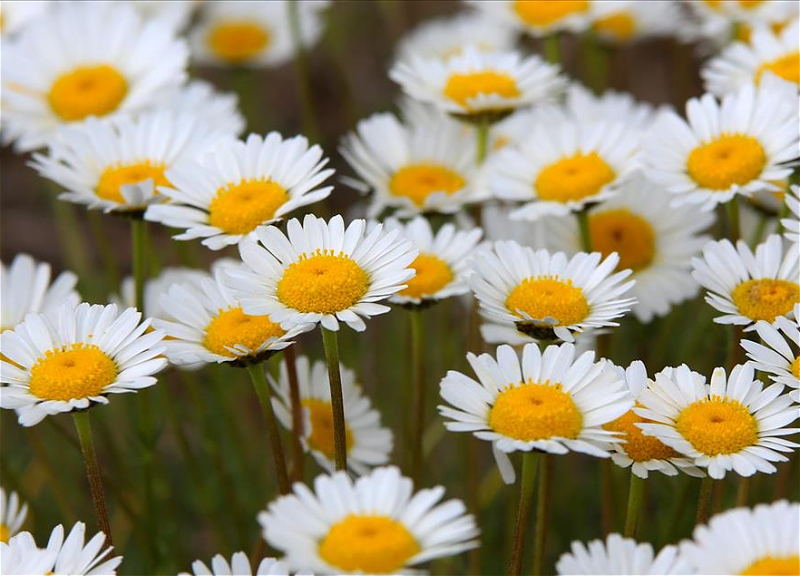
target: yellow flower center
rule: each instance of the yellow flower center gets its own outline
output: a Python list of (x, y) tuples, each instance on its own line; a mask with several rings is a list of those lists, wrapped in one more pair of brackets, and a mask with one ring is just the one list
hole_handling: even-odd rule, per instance
[(691, 151), (687, 161), (687, 169), (690, 177), (700, 186), (713, 190), (726, 190), (735, 185), (745, 185), (760, 175), (766, 163), (766, 158), (764, 150), (759, 142), (754, 137), (738, 134), (723, 134), (713, 141), (703, 144)]
[(637, 415), (632, 409), (622, 416), (602, 427), (607, 430), (622, 433), (621, 439), (627, 441), (621, 446), (630, 459), (636, 462), (645, 462), (651, 460), (659, 460), (668, 459), (680, 456), (678, 452), (667, 446), (655, 437), (645, 435), (636, 424), (654, 422)]
[(116, 165), (106, 168), (102, 173), (97, 185), (96, 194), (101, 199), (122, 204), (126, 202), (121, 191), (122, 186), (137, 184), (152, 178), (154, 188), (160, 186), (171, 186), (164, 173), (166, 167), (164, 163), (158, 163), (147, 160), (124, 165)]
[(777, 557), (767, 556), (753, 563), (744, 571), (740, 573), (744, 576), (763, 576), (768, 575), (772, 576), (785, 575), (797, 576), (800, 572), (800, 556), (794, 555), (795, 556)]
[(274, 218), (275, 213), (288, 199), (288, 195), (285, 189), (270, 179), (260, 180), (252, 179), (220, 188), (209, 205), (209, 223), (229, 234), (246, 234), (254, 230), (257, 226)]
[(758, 69), (755, 77), (756, 83), (759, 83), (762, 77), (765, 72), (770, 72), (785, 80), (796, 84), (800, 84), (800, 50), (761, 65)]
[[(320, 399), (306, 399), (301, 403), (309, 410), (310, 424), (311, 428), (308, 442), (311, 448), (320, 452), (333, 461), (335, 454), (333, 424), (332, 407), (331, 403)], [(345, 424), (346, 438), (346, 446), (348, 451), (353, 447), (353, 439), (350, 427)]]
[(746, 281), (738, 285), (733, 291), (731, 295), (733, 302), (741, 314), (754, 321), (763, 320), (773, 322), (776, 317), (788, 314), (793, 308), (795, 303), (800, 302), (800, 285), (790, 281), (779, 279), (766, 278)]
[(31, 368), (29, 385), (30, 393), (43, 400), (51, 400), (66, 401), (100, 395), (104, 389), (116, 380), (118, 369), (114, 361), (95, 345), (81, 343), (49, 351)]
[(7, 543), (10, 537), (10, 531), (8, 527), (4, 524), (0, 524), (0, 542)]
[(358, 264), (345, 254), (336, 255), (331, 251), (316, 250), (312, 255), (302, 254), (298, 261), (287, 267), (277, 286), (277, 297), (284, 304), (290, 308), (307, 313), (332, 314), (345, 310), (356, 304), (367, 291), (370, 284), (370, 277)]
[(511, 291), (506, 301), (506, 308), (513, 313), (519, 315), (518, 310), (526, 313), (528, 317), (538, 320), (542, 320), (549, 317), (557, 320), (556, 326), (569, 326), (577, 324), (584, 320), (589, 313), (589, 305), (581, 289), (572, 285), (572, 280), (561, 280), (550, 277), (526, 278)]
[(758, 423), (745, 406), (737, 400), (716, 395), (706, 399), (696, 401), (682, 410), (676, 419), (676, 429), (696, 450), (707, 456), (738, 453), (746, 447), (754, 445), (758, 440)]
[(210, 32), (208, 38), (208, 43), (211, 51), (219, 58), (234, 64), (242, 63), (258, 55), (262, 50), (268, 46), (271, 40), (269, 32), (260, 26), (247, 21), (231, 21), (217, 24)]
[(637, 270), (645, 268), (652, 262), (655, 254), (655, 234), (653, 228), (647, 220), (625, 209), (616, 209), (592, 214), (589, 220), (590, 235), (593, 249), (602, 253), (604, 257), (614, 252), (618, 253), (620, 260), (616, 270), (630, 269)]
[(242, 346), (252, 351), (256, 351), (262, 344), (270, 338), (277, 338), (283, 336), (285, 332), (279, 324), (273, 323), (267, 315), (259, 316), (253, 316), (245, 314), (240, 306), (224, 310), (220, 309), (217, 314), (206, 327), (206, 333), (203, 344), (205, 348), (216, 354), (230, 358), (238, 356), (227, 349), (237, 346)]
[(464, 187), (465, 181), (459, 174), (445, 167), (431, 164), (419, 164), (406, 166), (398, 170), (392, 177), (389, 184), (392, 195), (410, 198), (415, 205), (420, 207), (424, 206), (426, 200), (432, 193), (443, 193), (450, 195), (458, 191)]
[(489, 414), (489, 425), (496, 432), (508, 437), (523, 441), (535, 441), (555, 437), (575, 439), (582, 430), (583, 417), (570, 395), (562, 390), (562, 384), (552, 384), (548, 381), (543, 383), (529, 382), (516, 387), (510, 387), (500, 392)]
[(790, 366), (790, 370), (793, 375), (797, 378), (800, 378), (800, 356), (799, 354), (792, 362)]
[(516, 0), (514, 7), (517, 14), (524, 22), (534, 26), (546, 26), (555, 24), (573, 14), (585, 12), (589, 9), (587, 0)]
[(521, 95), (515, 79), (507, 73), (485, 71), (472, 73), (454, 74), (449, 77), (443, 92), (444, 96), (464, 107), (470, 108), (468, 101), (482, 94), (489, 95), (494, 94), (504, 98), (514, 98)]
[(764, 0), (738, 0), (739, 6), (745, 9), (750, 10), (757, 7), (762, 4)]
[(434, 255), (422, 253), (409, 265), (416, 270), (416, 276), (407, 282), (408, 287), (399, 292), (399, 295), (415, 298), (421, 298), (432, 295), (447, 286), (454, 278), (452, 271), (446, 262)]
[(594, 30), (599, 33), (613, 38), (619, 41), (626, 41), (633, 37), (636, 30), (636, 24), (635, 19), (629, 14), (624, 12), (620, 12), (598, 19), (593, 26)]
[(541, 200), (559, 202), (578, 201), (598, 194), (604, 186), (612, 182), (615, 178), (615, 172), (595, 151), (588, 154), (579, 153), (571, 157), (564, 158), (542, 169), (535, 181), (535, 187), (538, 196)]
[(111, 66), (106, 64), (79, 67), (72, 71), (59, 76), (52, 85), (48, 94), (48, 101), (52, 110), (64, 121), (78, 121), (90, 116), (102, 117), (116, 110), (124, 99), (128, 91), (128, 83), (121, 73)]

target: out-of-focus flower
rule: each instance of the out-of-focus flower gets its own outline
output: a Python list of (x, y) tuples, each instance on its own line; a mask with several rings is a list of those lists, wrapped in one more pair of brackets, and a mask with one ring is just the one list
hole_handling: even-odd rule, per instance
[(176, 115), (189, 113), (199, 118), (214, 131), (239, 137), (245, 131), (245, 120), (238, 108), (238, 97), (236, 93), (230, 92), (219, 92), (209, 83), (202, 80), (194, 80), (168, 93), (154, 108), (170, 111)]
[[(215, 555), (211, 560), (211, 568), (199, 559), (192, 563), (192, 575), (197, 576), (289, 576), (290, 572), (287, 564), (274, 558), (265, 558), (261, 560), (254, 575), (249, 559), (246, 554), (240, 551), (233, 554), (230, 563), (220, 554)], [(188, 573), (182, 573), (178, 576), (192, 576)]]
[(613, 44), (625, 44), (644, 38), (672, 35), (682, 28), (685, 22), (679, 3), (667, 0), (661, 0), (654, 2), (643, 2), (635, 0), (614, 0), (612, 1), (591, 1), (590, 8), (591, 30), (602, 41)]
[(7, 543), (9, 539), (18, 533), (27, 515), (28, 507), (27, 503), (21, 503), (19, 497), (16, 492), (11, 492), (6, 498), (6, 493), (4, 489), (0, 488), (0, 542)]
[(684, 575), (689, 573), (685, 564), (679, 554), (677, 546), (666, 546), (656, 556), (650, 543), (638, 543), (630, 538), (623, 538), (619, 533), (608, 534), (606, 541), (594, 540), (585, 545), (577, 540), (572, 543), (570, 552), (562, 554), (556, 565), (558, 575), (596, 575), (611, 576)]
[(470, 4), (490, 16), (515, 27), (533, 36), (545, 36), (561, 31), (579, 32), (586, 29), (590, 22), (590, 0), (496, 0), (489, 2), (478, 0), (470, 0)]

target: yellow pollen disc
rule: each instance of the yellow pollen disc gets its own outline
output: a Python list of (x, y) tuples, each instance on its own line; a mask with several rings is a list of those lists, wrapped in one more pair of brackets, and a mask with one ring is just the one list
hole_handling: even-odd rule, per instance
[(103, 171), (97, 185), (96, 194), (101, 199), (122, 204), (126, 202), (121, 191), (122, 186), (136, 184), (152, 178), (154, 188), (160, 186), (171, 186), (164, 174), (165, 168), (164, 163), (157, 163), (146, 160), (130, 164), (110, 166)]
[(447, 286), (454, 278), (452, 271), (446, 262), (434, 255), (421, 253), (409, 266), (416, 270), (416, 276), (407, 282), (408, 287), (399, 292), (399, 295), (415, 298), (421, 298), (432, 295)]
[(613, 181), (616, 175), (613, 169), (595, 152), (587, 154), (579, 153), (571, 157), (564, 158), (543, 168), (537, 177), (534, 185), (538, 196), (541, 200), (558, 202), (578, 201), (598, 194), (602, 188)]
[(573, 285), (571, 280), (561, 280), (550, 277), (526, 278), (511, 291), (506, 301), (506, 307), (510, 312), (519, 316), (517, 309), (525, 312), (530, 318), (541, 320), (547, 317), (555, 318), (558, 326), (571, 326), (579, 323), (589, 315), (589, 305), (581, 289)]
[(619, 41), (626, 41), (633, 37), (636, 30), (636, 23), (634, 18), (628, 13), (621, 12), (613, 14), (597, 20), (593, 26), (595, 31), (613, 38)]
[(678, 452), (667, 446), (655, 437), (645, 435), (636, 424), (653, 422), (636, 414), (631, 409), (627, 413), (602, 427), (607, 430), (622, 433), (621, 439), (625, 439), (626, 443), (622, 444), (622, 448), (629, 458), (635, 462), (645, 462), (651, 460), (662, 460), (681, 456)]
[(590, 235), (593, 249), (602, 253), (604, 257), (614, 252), (618, 253), (620, 259), (617, 270), (627, 269), (638, 270), (648, 267), (653, 260), (655, 252), (655, 234), (652, 226), (647, 220), (625, 209), (615, 209), (592, 214), (589, 220)]
[(735, 185), (745, 185), (760, 175), (766, 163), (766, 155), (760, 143), (754, 137), (738, 134), (721, 136), (692, 150), (687, 159), (687, 168), (689, 176), (700, 186), (713, 190), (726, 190)]
[(696, 450), (707, 456), (738, 453), (746, 447), (754, 445), (758, 440), (758, 423), (745, 406), (735, 399), (714, 396), (710, 398), (694, 402), (682, 410), (676, 419), (676, 429)]
[(739, 6), (745, 9), (752, 9), (757, 7), (762, 4), (764, 0), (738, 0)]
[[(311, 448), (320, 452), (333, 461), (335, 454), (333, 425), (332, 406), (330, 402), (318, 399), (305, 399), (301, 404), (309, 410), (311, 430), (308, 438), (308, 442)], [(345, 424), (346, 438), (346, 445), (349, 452), (354, 443), (350, 427)]]
[(512, 387), (500, 392), (489, 414), (489, 425), (496, 432), (508, 437), (523, 441), (534, 441), (557, 437), (575, 439), (582, 431), (583, 417), (570, 395), (562, 390), (562, 384), (539, 383), (529, 382), (516, 387)]
[(278, 184), (271, 180), (244, 180), (234, 185), (229, 185), (218, 190), (209, 207), (209, 223), (229, 234), (245, 234), (250, 232), (258, 226), (274, 218), (276, 212), (289, 198), (285, 189)]
[(277, 286), (277, 297), (284, 304), (290, 308), (307, 313), (332, 314), (343, 311), (358, 303), (369, 287), (370, 279), (367, 273), (354, 261), (349, 256), (342, 254), (336, 255), (330, 251), (318, 250), (310, 255), (303, 254), (299, 260), (286, 268)]
[(536, 26), (546, 26), (554, 24), (573, 14), (585, 12), (589, 9), (587, 0), (517, 0), (514, 6), (516, 13), (522, 20), (531, 25)]
[(486, 71), (481, 72), (458, 74), (451, 75), (448, 80), (443, 92), (444, 96), (464, 107), (469, 108), (468, 101), (480, 95), (497, 95), (504, 98), (513, 98), (521, 95), (515, 79), (506, 73)]
[(772, 576), (785, 575), (797, 576), (800, 572), (800, 556), (795, 555), (786, 557), (777, 557), (768, 556), (759, 560), (754, 563), (741, 573), (742, 575), (753, 576), (763, 576), (768, 575)]
[(203, 344), (205, 348), (214, 353), (226, 357), (233, 358), (238, 356), (227, 349), (239, 345), (252, 351), (256, 351), (266, 340), (283, 336), (285, 333), (279, 324), (273, 323), (267, 315), (255, 316), (245, 314), (240, 306), (226, 310), (219, 310), (217, 316), (213, 318), (206, 328), (206, 334)]
[(732, 301), (742, 315), (754, 321), (761, 320), (773, 322), (776, 317), (788, 314), (793, 308), (796, 303), (800, 302), (800, 285), (790, 281), (779, 279), (766, 278), (746, 281), (738, 285), (731, 294)]
[(403, 568), (421, 549), (414, 537), (403, 524), (388, 517), (351, 514), (333, 525), (319, 544), (318, 551), (322, 559), (330, 565), (348, 573), (359, 572), (370, 574), (393, 573)]
[(426, 200), (432, 193), (443, 193), (450, 195), (458, 191), (464, 187), (465, 181), (459, 174), (445, 167), (431, 164), (418, 164), (406, 166), (398, 170), (392, 177), (389, 184), (390, 191), (395, 196), (407, 197), (418, 207), (424, 206)]
[(0, 542), (7, 543), (9, 539), (10, 535), (10, 531), (8, 527), (4, 524), (0, 524)]
[(217, 24), (210, 32), (208, 36), (208, 43), (211, 51), (220, 59), (236, 64), (245, 62), (258, 54), (269, 45), (271, 39), (268, 31), (258, 25), (245, 21), (231, 21)]
[(102, 117), (116, 110), (124, 99), (128, 91), (128, 85), (126, 80), (120, 72), (110, 65), (103, 64), (94, 66), (83, 66), (60, 76), (55, 81), (48, 92), (48, 101), (51, 108), (60, 118), (66, 121), (78, 121), (90, 116)]
[(756, 83), (759, 83), (762, 77), (765, 72), (770, 72), (785, 80), (796, 84), (800, 84), (800, 51), (798, 51), (781, 57), (773, 61), (761, 65), (758, 69), (755, 76)]
[(795, 377), (800, 379), (800, 356), (797, 356), (793, 361), (790, 366), (790, 370), (791, 372)]
[(118, 373), (118, 369), (114, 361), (95, 345), (76, 344), (71, 346), (49, 351), (31, 368), (29, 387), (31, 394), (43, 400), (51, 400), (66, 401), (100, 395), (107, 386), (114, 383)]

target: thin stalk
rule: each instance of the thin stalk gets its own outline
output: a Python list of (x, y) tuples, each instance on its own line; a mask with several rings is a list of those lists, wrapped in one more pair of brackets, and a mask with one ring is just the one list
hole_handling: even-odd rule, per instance
[(591, 31), (587, 31), (583, 36), (581, 43), (582, 69), (582, 73), (585, 83), (593, 89), (595, 93), (600, 94), (607, 88), (609, 71), (609, 51), (598, 39)]
[(543, 454), (539, 465), (541, 469), (540, 471), (537, 498), (537, 504), (536, 521), (534, 539), (534, 553), (532, 573), (535, 576), (543, 574), (543, 569), (549, 513), (551, 494), (552, 458), (549, 454)]
[(419, 307), (410, 311), (410, 324), (411, 334), (413, 387), (412, 430), (411, 477), (414, 482), (415, 487), (419, 487), (421, 483), (423, 453), (422, 449), (425, 424), (425, 378), (424, 345), (424, 325), (422, 311)]
[(292, 434), (292, 481), (302, 481), (304, 476), (304, 455), (301, 440), (303, 433), (303, 415), (296, 364), (296, 360), (295, 345), (284, 349), (283, 355), (286, 368), (289, 386), (291, 410)]
[(644, 486), (644, 480), (636, 475), (631, 471), (628, 503), (623, 536), (634, 539), (643, 500)]
[(305, 135), (313, 142), (318, 140), (319, 136), (316, 113), (311, 84), (311, 75), (307, 51), (302, 41), (300, 16), (299, 9), (300, 2), (292, 1), (288, 3), (290, 27), (294, 51), (294, 64), (297, 74), (297, 85), (302, 108), (302, 124)]
[(106, 505), (102, 478), (94, 447), (88, 410), (74, 412), (73, 414), (80, 444), (83, 455), (93, 503), (97, 517), (100, 530), (106, 534), (106, 546), (112, 546), (112, 537)]
[(740, 214), (738, 196), (734, 196), (726, 205), (728, 222), (728, 230), (729, 240), (734, 244), (739, 240), (741, 235), (740, 230)]
[(552, 64), (559, 64), (561, 59), (560, 37), (557, 32), (556, 32), (544, 37), (543, 42), (543, 49), (546, 60)]
[(526, 535), (528, 528), (538, 465), (540, 460), (538, 452), (531, 451), (523, 453), (522, 472), (520, 483), (520, 493), (515, 526), (511, 559), (507, 572), (509, 576), (519, 576), (522, 571), (522, 565)]
[(710, 516), (713, 498), (714, 480), (709, 476), (702, 478), (700, 488), (698, 499), (696, 516), (695, 521), (696, 525), (705, 524)]
[(592, 250), (592, 244), (589, 223), (588, 211), (584, 209), (577, 212), (576, 213), (580, 234), (582, 248), (584, 252), (590, 253)]
[(476, 163), (480, 166), (484, 161), (487, 155), (488, 150), (489, 130), (489, 122), (488, 117), (483, 117), (478, 124), (476, 128), (477, 145), (476, 158)]
[(247, 368), (266, 420), (267, 428), (279, 490), (282, 495), (290, 492), (290, 485), (279, 431), (272, 405), (270, 388), (265, 375), (263, 365), (253, 364)]
[(740, 477), (739, 483), (737, 491), (736, 502), (736, 507), (744, 507), (748, 506), (749, 502), (749, 496), (751, 480), (751, 477)]
[(334, 434), (335, 470), (347, 470), (347, 453), (345, 419), (339, 360), (337, 332), (321, 327), (328, 372), (331, 395)]

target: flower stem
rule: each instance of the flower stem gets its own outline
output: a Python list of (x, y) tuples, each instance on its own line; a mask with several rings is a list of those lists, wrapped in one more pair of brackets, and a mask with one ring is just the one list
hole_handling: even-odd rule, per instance
[(73, 415), (84, 460), (92, 498), (100, 530), (106, 534), (106, 546), (112, 546), (112, 536), (107, 512), (102, 478), (94, 447), (88, 410), (75, 411)]
[(739, 240), (741, 235), (740, 230), (740, 216), (738, 196), (734, 196), (726, 205), (728, 222), (728, 232), (729, 240), (734, 244)]
[(335, 465), (336, 470), (347, 470), (347, 455), (345, 419), (339, 360), (337, 332), (321, 327), (327, 364), (331, 396), (334, 433)]
[(413, 399), (412, 417), (413, 421), (413, 432), (411, 462), (411, 477), (414, 482), (415, 487), (419, 487), (422, 480), (422, 453), (423, 437), (425, 426), (425, 394), (424, 339), (424, 327), (422, 311), (420, 308), (413, 308), (410, 313), (410, 319), (412, 351)]
[(627, 511), (623, 536), (633, 538), (635, 537), (636, 530), (643, 500), (644, 484), (644, 480), (636, 475), (631, 470), (630, 480), (629, 495), (627, 507)]
[(484, 161), (487, 155), (488, 150), (489, 130), (489, 122), (488, 117), (483, 117), (477, 125), (476, 132), (477, 139), (476, 162), (479, 167)]
[(585, 208), (575, 213), (578, 223), (580, 232), (582, 248), (584, 252), (590, 253), (592, 250), (592, 244), (589, 223), (588, 211)]
[(296, 364), (296, 358), (295, 345), (287, 347), (283, 352), (283, 356), (286, 368), (289, 386), (292, 429), (292, 481), (302, 481), (304, 474), (304, 455), (301, 440), (303, 433), (303, 415)]
[(550, 64), (559, 64), (561, 59), (560, 55), (561, 51), (560, 46), (560, 38), (558, 32), (553, 32), (543, 38), (543, 50), (545, 58)]
[(521, 572), (524, 550), (525, 539), (529, 521), (537, 470), (540, 458), (538, 452), (532, 451), (523, 453), (522, 472), (520, 483), (520, 493), (514, 535), (511, 559), (507, 574), (511, 576), (519, 576)]
[(736, 503), (736, 507), (744, 507), (748, 506), (749, 502), (749, 495), (750, 489), (751, 477), (742, 477), (739, 479), (739, 483), (737, 491)]
[(708, 476), (701, 479), (700, 490), (698, 499), (696, 517), (695, 521), (696, 525), (705, 524), (709, 518), (712, 504), (713, 497), (714, 480), (709, 476)]
[(278, 427), (272, 406), (270, 388), (265, 376), (264, 369), (260, 364), (251, 364), (247, 368), (266, 420), (268, 434), (280, 493), (287, 494), (290, 490), (290, 484)]
[(288, 3), (290, 29), (294, 51), (294, 64), (297, 74), (297, 85), (302, 108), (302, 124), (305, 135), (313, 142), (317, 140), (319, 136), (316, 118), (316, 114), (311, 85), (311, 75), (307, 52), (302, 40), (299, 8), (300, 2), (292, 1)]
[(134, 306), (141, 312), (144, 313), (144, 286), (146, 274), (146, 238), (146, 224), (144, 220), (140, 219), (133, 219), (131, 223), (132, 243), (132, 253), (134, 284), (135, 288), (134, 292), (135, 296)]
[(543, 568), (547, 531), (549, 520), (549, 509), (551, 494), (552, 457), (548, 454), (543, 454), (539, 464), (540, 468), (537, 498), (537, 507), (535, 531), (533, 568), (531, 573), (535, 576), (543, 574)]

